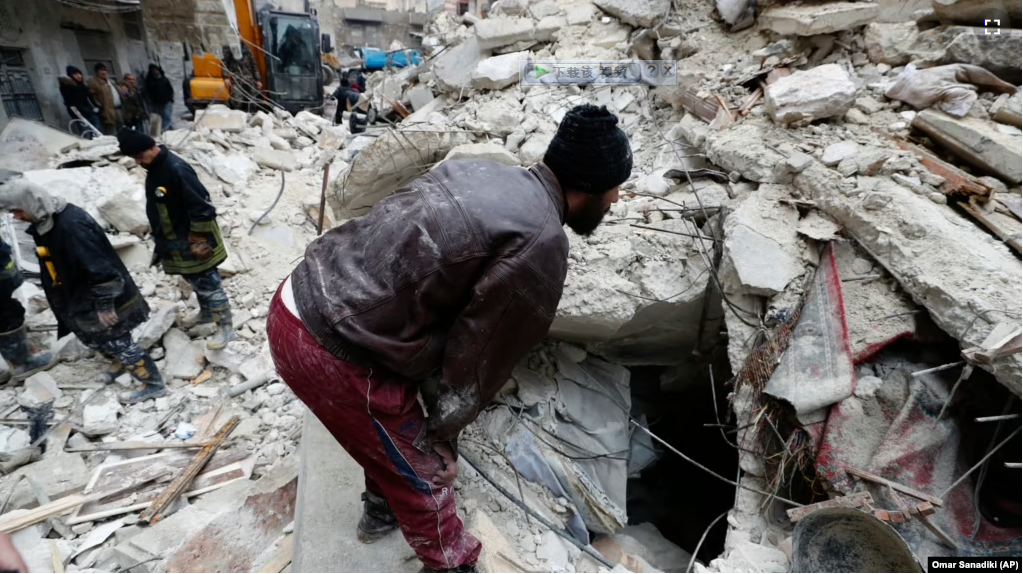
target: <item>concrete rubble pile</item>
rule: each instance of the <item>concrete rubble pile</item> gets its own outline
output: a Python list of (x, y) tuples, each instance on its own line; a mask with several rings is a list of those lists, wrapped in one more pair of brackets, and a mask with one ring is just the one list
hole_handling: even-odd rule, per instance
[[(297, 445), (305, 409), (274, 375), (263, 324), (271, 295), (314, 237), (320, 216), (329, 228), (364, 214), (393, 190), (448, 160), (479, 157), (525, 168), (541, 160), (562, 116), (573, 106), (588, 101), (616, 112), (633, 145), (634, 169), (604, 226), (588, 239), (572, 234), (568, 279), (549, 341), (526, 357), (490, 408), (464, 433), (461, 446), (488, 475), (556, 526), (633, 572), (683, 571), (697, 549), (676, 547), (649, 524), (629, 526), (626, 484), (654, 462), (634, 426), (628, 367), (673, 367), (678, 381), (705, 380), (691, 369), (693, 351), (725, 331), (731, 373), (739, 374), (758, 345), (797, 315), (820, 268), (832, 260), (841, 283), (850, 353), (858, 365), (897, 339), (915, 339), (924, 317), (957, 341), (968, 358), (1019, 397), (1020, 352), (999, 353), (1014, 333), (1003, 332), (1020, 300), (1020, 115), (1018, 30), (1002, 30), (1017, 43), (980, 43), (962, 24), (975, 2), (934, 0), (907, 11), (906, 2), (832, 2), (814, 6), (717, 0), (714, 22), (702, 6), (664, 1), (499, 0), (486, 18), (437, 13), (423, 42), (428, 59), (421, 67), (371, 74), (367, 98), (384, 119), (358, 134), (312, 113), (200, 111), (193, 125), (163, 134), (161, 141), (195, 165), (217, 208), (230, 256), (223, 269), (241, 337), (222, 352), (204, 351), (202, 329), (186, 327), (198, 304), (186, 285), (149, 267), (150, 242), (141, 197), (144, 172), (116, 154), (116, 142), (0, 137), (0, 161), (80, 205), (104, 225), (155, 312), (139, 332), (174, 390), (167, 398), (122, 408), (98, 379), (106, 365), (71, 338), (56, 343), (64, 362), (23, 388), (1, 389), (0, 453), (16, 453), (28, 445), (27, 425), (9, 422), (21, 401), (52, 397), (57, 421), (66, 417), (74, 429), (65, 441), (0, 481), (0, 496), (12, 493), (8, 512), (37, 505), (29, 481), (11, 482), (17, 476), (33, 477), (52, 500), (82, 491), (100, 469), (175, 450), (64, 451), (103, 442), (179, 440), (214, 431), (232, 414), (242, 418), (222, 465), (227, 479), (153, 528), (136, 525), (139, 510), (115, 512), (54, 531), (69, 571), (105, 570), (163, 557), (133, 571), (259, 569), (293, 516)], [(526, 515), (463, 462), (459, 486), (460, 513), (488, 547), (483, 568), (506, 570), (595, 571), (604, 567)], [(761, 507), (771, 476), (754, 433), (739, 434), (741, 477), (720, 557), (695, 563), (695, 571), (789, 571), (791, 528), (763, 517)], [(665, 59), (678, 61), (678, 87), (592, 85), (523, 87), (519, 83), (527, 61)], [(232, 540), (223, 532), (253, 498), (280, 492), (272, 531)], [(34, 338), (44, 344), (55, 321), (38, 287), (27, 285), (22, 290)], [(49, 521), (19, 532), (32, 567), (50, 568)], [(763, 401), (749, 386), (738, 386), (731, 396), (737, 427), (753, 423)], [(956, 102), (892, 88), (899, 82), (962, 95)], [(836, 398), (798, 411), (801, 423), (819, 424)], [(223, 557), (198, 550), (200, 535), (225, 540)], [(323, 170), (328, 168), (327, 214), (318, 213)], [(996, 77), (965, 69), (937, 69), (967, 63)]]

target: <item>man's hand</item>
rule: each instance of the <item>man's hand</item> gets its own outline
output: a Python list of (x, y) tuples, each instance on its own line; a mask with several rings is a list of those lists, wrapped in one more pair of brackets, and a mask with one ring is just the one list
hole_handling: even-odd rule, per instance
[(15, 547), (9, 534), (3, 533), (0, 536), (0, 571), (7, 572), (15, 572), (24, 573), (29, 571), (27, 566)]
[(438, 454), (444, 463), (444, 467), (433, 476), (432, 483), (436, 486), (441, 486), (452, 483), (457, 477), (458, 473), (458, 468), (453, 449), (450, 444), (446, 442), (436, 442), (433, 447), (434, 451)]
[(109, 311), (98, 311), (97, 315), (100, 322), (102, 324), (106, 327), (112, 327), (116, 325), (119, 320), (116, 311), (111, 310)]
[(201, 260), (206, 260), (213, 257), (214, 253), (207, 241), (203, 236), (195, 234), (189, 234), (189, 252), (195, 257)]

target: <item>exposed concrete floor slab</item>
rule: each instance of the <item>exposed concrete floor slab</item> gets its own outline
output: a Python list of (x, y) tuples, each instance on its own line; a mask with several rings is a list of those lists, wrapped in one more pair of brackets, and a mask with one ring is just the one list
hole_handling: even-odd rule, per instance
[(409, 573), (418, 572), (422, 565), (399, 532), (395, 531), (376, 543), (368, 545), (360, 543), (356, 537), (356, 528), (362, 512), (361, 494), (364, 489), (364, 477), (362, 469), (343, 449), (314, 415), (307, 411), (305, 417), (300, 452), (301, 457), (295, 521), (295, 541), (291, 572), (383, 572)]

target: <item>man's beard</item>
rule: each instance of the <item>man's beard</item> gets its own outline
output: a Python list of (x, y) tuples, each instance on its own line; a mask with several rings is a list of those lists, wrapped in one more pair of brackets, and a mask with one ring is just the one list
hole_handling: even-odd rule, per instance
[(569, 216), (566, 220), (566, 224), (576, 233), (582, 236), (590, 236), (600, 224), (608, 210), (603, 205), (601, 196), (590, 196), (583, 205), (578, 213)]

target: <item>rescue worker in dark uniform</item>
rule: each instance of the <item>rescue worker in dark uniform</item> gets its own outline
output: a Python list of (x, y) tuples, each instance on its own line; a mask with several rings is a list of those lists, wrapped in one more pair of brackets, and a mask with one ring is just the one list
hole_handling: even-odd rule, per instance
[(222, 349), (235, 337), (229, 300), (223, 288), (218, 266), (227, 259), (227, 252), (216, 218), (216, 210), (211, 201), (210, 195), (191, 166), (147, 135), (129, 130), (120, 130), (118, 138), (121, 153), (134, 158), (137, 164), (148, 170), (145, 186), (147, 204), (146, 209), (155, 243), (154, 264), (161, 261), (164, 272), (170, 275), (180, 275), (194, 288), (200, 307), (199, 323), (216, 323), (217, 330), (207, 341), (207, 348), (213, 350)]
[(50, 195), (43, 187), (19, 178), (0, 187), (0, 209), (11, 211), (15, 218), (31, 224), (28, 231), (36, 243), (42, 285), (51, 309), (58, 319), (59, 326), (74, 333), (83, 344), (114, 360), (115, 368), (108, 374), (113, 380), (127, 369), (136, 380), (145, 386), (140, 390), (119, 393), (119, 401), (131, 404), (163, 396), (166, 392), (166, 387), (152, 357), (132, 340), (132, 330), (146, 321), (150, 309), (124, 265), (109, 242), (103, 230), (87, 212), (61, 198)]

